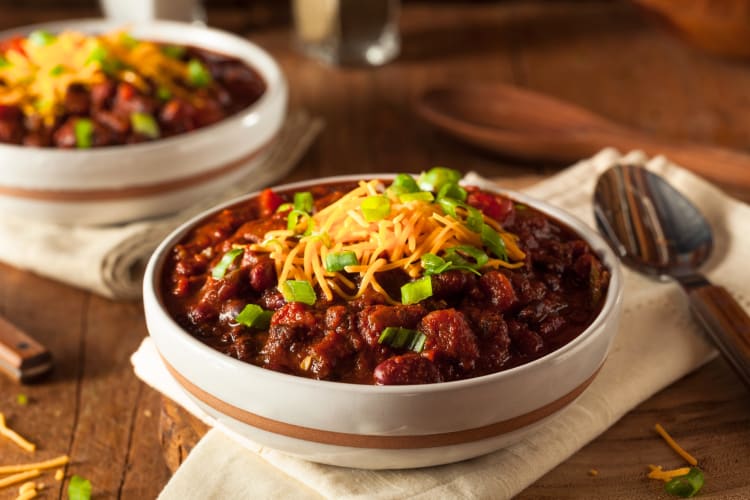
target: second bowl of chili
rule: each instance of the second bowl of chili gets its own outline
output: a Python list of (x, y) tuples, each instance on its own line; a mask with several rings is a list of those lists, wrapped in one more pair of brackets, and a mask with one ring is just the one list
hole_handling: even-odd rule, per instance
[(89, 20), (37, 25), (0, 33), (0, 206), (5, 212), (44, 221), (84, 224), (108, 224), (176, 211), (250, 173), (282, 124), (287, 98), (286, 82), (273, 58), (251, 42), (221, 31), (178, 23), (160, 22), (127, 26), (127, 30), (111, 21)]

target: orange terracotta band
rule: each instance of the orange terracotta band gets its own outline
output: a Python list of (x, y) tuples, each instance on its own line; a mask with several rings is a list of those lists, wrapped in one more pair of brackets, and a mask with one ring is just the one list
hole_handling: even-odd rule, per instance
[(540, 420), (558, 411), (570, 403), (582, 393), (594, 379), (599, 370), (572, 391), (552, 402), (531, 412), (506, 420), (480, 427), (452, 432), (423, 435), (385, 436), (343, 433), (310, 428), (282, 422), (264, 417), (239, 408), (220, 400), (193, 384), (176, 371), (167, 361), (162, 358), (168, 370), (185, 389), (202, 402), (218, 411), (239, 421), (262, 430), (298, 439), (331, 445), (362, 448), (385, 449), (419, 449), (455, 445), (490, 438), (522, 428)]
[(55, 190), (33, 189), (0, 186), (0, 195), (37, 200), (63, 202), (76, 202), (105, 201), (141, 197), (159, 194), (166, 192), (188, 188), (205, 182), (238, 169), (267, 149), (274, 140), (275, 136), (252, 153), (217, 168), (194, 175), (177, 179), (153, 184), (110, 189), (70, 190)]

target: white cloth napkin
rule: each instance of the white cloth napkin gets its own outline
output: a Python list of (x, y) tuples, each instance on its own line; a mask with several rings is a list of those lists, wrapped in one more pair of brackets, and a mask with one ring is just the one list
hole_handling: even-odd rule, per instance
[[(612, 350), (600, 374), (580, 398), (532, 435), (507, 448), (482, 457), (455, 464), (415, 470), (374, 471), (350, 469), (317, 464), (294, 458), (243, 439), (215, 422), (191, 403), (166, 371), (151, 341), (147, 338), (132, 359), (137, 375), (214, 427), (193, 450), (162, 492), (160, 499), (306, 498), (319, 497), (343, 499), (462, 498), (508, 498), (518, 493), (600, 434), (636, 405), (712, 358), (715, 353), (690, 315), (686, 298), (676, 284), (651, 280), (625, 269), (624, 316)], [(667, 178), (677, 189), (688, 195), (703, 212), (717, 233), (716, 253), (704, 270), (712, 280), (723, 285), (737, 297), (746, 309), (750, 309), (750, 288), (745, 271), (750, 251), (750, 207), (728, 197), (711, 185), (660, 157), (648, 161), (640, 152), (621, 157), (614, 149), (604, 151), (526, 190), (529, 194), (564, 208), (593, 226), (591, 199), (597, 175), (618, 162), (643, 164)], [(470, 174), (470, 181), (482, 184), (490, 182)]]
[(110, 298), (131, 299), (141, 296), (142, 273), (148, 258), (159, 242), (173, 229), (192, 216), (220, 202), (271, 184), (290, 172), (321, 131), (323, 124), (320, 119), (312, 118), (303, 111), (295, 111), (288, 116), (276, 140), (257, 168), (226, 191), (201, 201), (175, 214), (160, 218), (113, 226), (88, 227), (47, 224), (5, 215), (0, 220), (0, 261)]

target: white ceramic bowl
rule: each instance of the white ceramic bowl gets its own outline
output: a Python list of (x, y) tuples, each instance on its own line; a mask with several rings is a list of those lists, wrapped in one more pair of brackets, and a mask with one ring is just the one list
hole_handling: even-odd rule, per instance
[[(587, 329), (567, 345), (537, 360), (502, 372), (465, 380), (433, 384), (402, 386), (372, 386), (313, 380), (263, 369), (227, 356), (200, 342), (175, 323), (164, 309), (160, 288), (163, 264), (172, 247), (192, 228), (208, 215), (253, 195), (224, 204), (189, 221), (165, 239), (151, 258), (144, 279), (144, 302), (148, 330), (168, 368), (189, 396), (207, 412), (244, 437), (272, 448), (313, 461), (343, 466), (376, 469), (421, 467), (454, 462), (488, 453), (513, 443), (576, 399), (594, 378), (605, 360), (618, 326), (622, 302), (622, 278), (618, 260), (603, 239), (584, 224), (564, 211), (518, 193), (496, 190), (552, 216), (578, 232), (597, 252), (611, 271), (611, 281), (601, 313)], [(302, 190), (315, 183), (358, 180), (353, 175), (285, 185), (278, 188)]]
[[(134, 24), (127, 27), (133, 36), (150, 40), (192, 45), (237, 57), (258, 71), (268, 88), (258, 101), (246, 109), (215, 124), (188, 133), (146, 143), (79, 150), (27, 147), (0, 143), (0, 213), (18, 215), (29, 219), (68, 224), (109, 224), (159, 215), (179, 210), (208, 195), (230, 185), (239, 178), (253, 171), (282, 124), (287, 101), (287, 84), (276, 62), (262, 49), (246, 40), (222, 31), (175, 22), (155, 22), (146, 24)], [(0, 33), (0, 39), (42, 28), (54, 33), (67, 29), (94, 33), (123, 28), (120, 22), (102, 20), (83, 20), (35, 25)]]

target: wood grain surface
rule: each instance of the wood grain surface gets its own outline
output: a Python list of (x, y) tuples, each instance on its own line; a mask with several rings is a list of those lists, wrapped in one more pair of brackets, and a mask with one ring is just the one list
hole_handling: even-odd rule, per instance
[[(334, 174), (382, 171), (417, 171), (438, 164), (505, 179), (511, 188), (557, 171), (560, 165), (530, 164), (497, 157), (455, 142), (422, 123), (413, 112), (413, 99), (431, 85), (480, 80), (511, 83), (565, 99), (621, 123), (672, 139), (693, 141), (746, 150), (750, 142), (750, 116), (747, 112), (750, 66), (713, 58), (683, 45), (627, 1), (528, 1), (494, 2), (406, 2), (402, 12), (403, 50), (396, 62), (375, 70), (327, 67), (298, 54), (291, 43), (287, 1), (214, 9), (209, 5), (209, 24), (245, 35), (277, 56), (290, 82), (291, 106), (304, 107), (327, 120), (326, 130), (287, 181)], [(21, 386), (6, 377), (0, 378), (0, 409), (14, 428), (40, 446), (33, 456), (0, 439), (2, 463), (48, 458), (66, 452), (74, 460), (67, 472), (91, 479), (96, 498), (154, 498), (170, 477), (170, 468), (183, 459), (201, 428), (184, 423), (178, 410), (162, 404), (160, 396), (135, 378), (128, 359), (147, 332), (140, 303), (117, 303), (0, 264), (0, 313), (49, 347), (56, 362), (52, 376), (34, 385)], [(648, 462), (674, 467), (682, 463), (651, 429), (659, 421), (699, 459), (708, 477), (701, 498), (750, 498), (750, 396), (721, 359), (715, 361), (641, 404), (593, 442), (551, 471), (519, 496), (524, 499), (593, 498), (667, 498), (660, 483), (644, 478)], [(3, 6), (0, 29), (60, 18), (96, 15), (96, 10), (56, 7), (37, 9), (27, 6)], [(46, 475), (44, 498), (65, 498), (66, 484)], [(17, 489), (0, 490), (0, 499), (13, 498)], [(28, 395), (27, 405), (17, 403), (17, 394)], [(593, 467), (600, 472), (595, 478), (587, 473)]]

